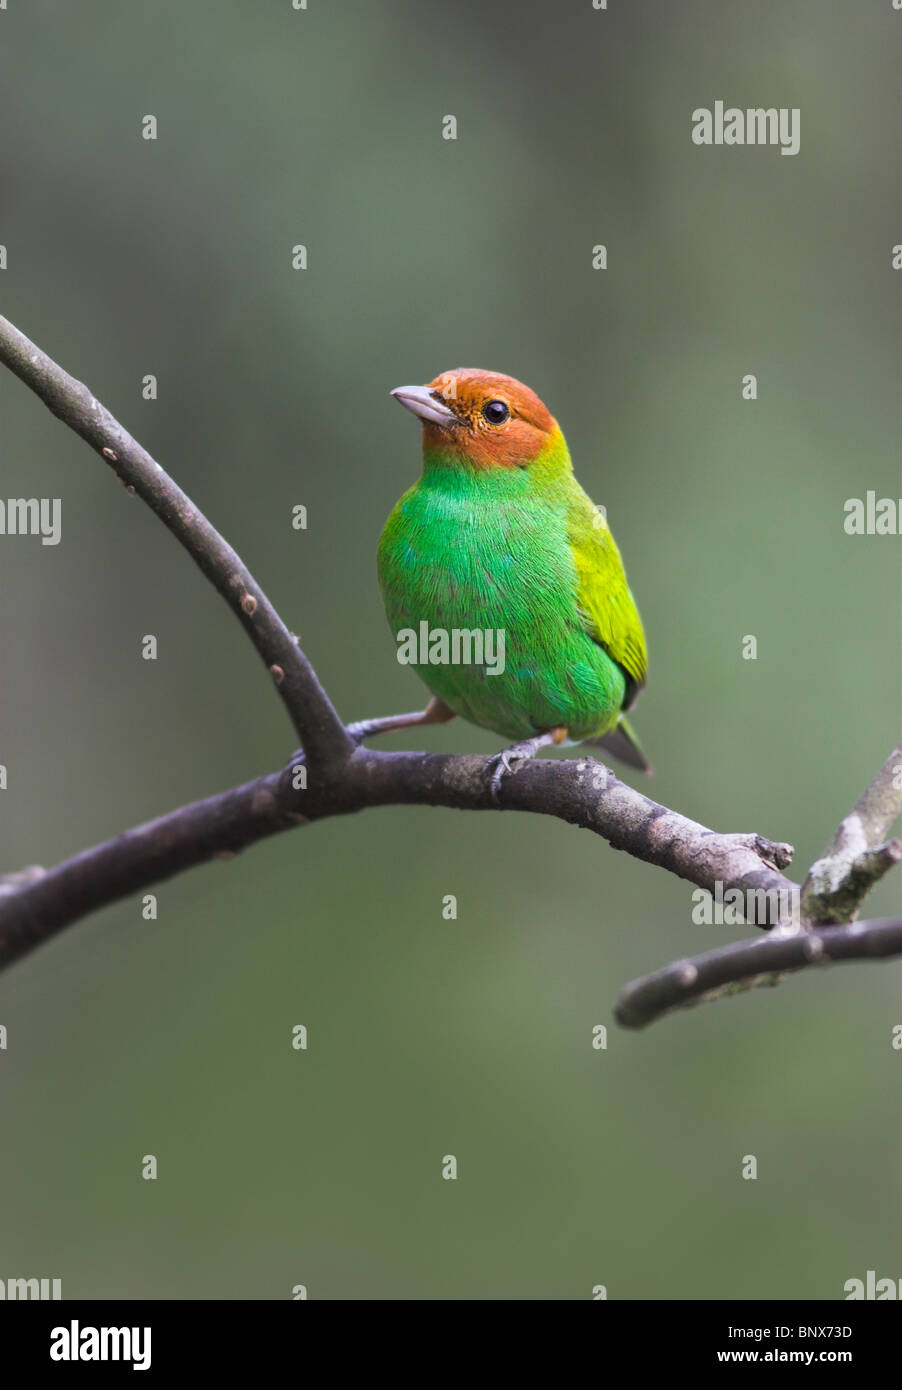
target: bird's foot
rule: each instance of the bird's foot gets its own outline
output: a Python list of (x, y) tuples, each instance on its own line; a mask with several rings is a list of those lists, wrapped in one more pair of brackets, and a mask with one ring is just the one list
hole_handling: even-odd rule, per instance
[(455, 717), (454, 712), (437, 697), (432, 697), (424, 710), (407, 714), (357, 721), (345, 726), (356, 747), (372, 736), (412, 728), (447, 722)]
[(360, 720), (349, 723), (346, 727), (346, 731), (354, 743), (355, 747), (359, 747), (366, 739), (376, 733), (381, 732), (378, 720)]
[(507, 747), (490, 759), (486, 767), (490, 794), (495, 804), (500, 804), (501, 786), (506, 775), (515, 775), (519, 765), (529, 761), (543, 748), (562, 743), (567, 736), (567, 728), (555, 728)]
[[(351, 738), (356, 748), (371, 737), (400, 730), (447, 722), (455, 717), (454, 712), (437, 697), (432, 697), (424, 710), (406, 714), (355, 721), (346, 726), (346, 731)], [(298, 750), (293, 756), (294, 761), (303, 756), (303, 750)]]

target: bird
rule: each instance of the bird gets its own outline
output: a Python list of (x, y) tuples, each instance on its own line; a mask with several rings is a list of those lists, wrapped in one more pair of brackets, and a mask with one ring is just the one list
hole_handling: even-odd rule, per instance
[[(637, 771), (652, 771), (626, 715), (648, 678), (644, 630), (604, 508), (595, 506), (577, 480), (562, 429), (532, 389), (505, 373), (462, 367), (443, 373), (425, 385), (396, 387), (390, 394), (422, 423), (423, 469), (421, 477), (397, 502), (382, 531), (377, 554), (378, 579), (389, 624), (408, 661), (433, 695), (423, 710), (352, 725), (359, 742), (375, 733), (443, 722), (459, 716), (510, 741), (489, 763), (490, 794), (498, 803), (504, 779), (547, 746), (580, 743), (599, 745)], [(447, 658), (454, 645), (433, 643), (433, 634), (486, 634), (486, 649), (459, 647), (459, 661)]]

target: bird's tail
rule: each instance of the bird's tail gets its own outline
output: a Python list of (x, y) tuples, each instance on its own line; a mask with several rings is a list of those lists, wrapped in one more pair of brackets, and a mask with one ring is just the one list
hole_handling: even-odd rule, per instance
[(653, 770), (628, 719), (622, 713), (615, 728), (600, 737), (584, 740), (584, 745), (601, 747), (627, 765), (650, 775)]

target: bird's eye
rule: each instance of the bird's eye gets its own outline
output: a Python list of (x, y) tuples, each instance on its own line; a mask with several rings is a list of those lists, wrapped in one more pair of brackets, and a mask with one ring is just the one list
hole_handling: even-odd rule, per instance
[(493, 425), (499, 425), (505, 422), (508, 418), (510, 413), (509, 408), (506, 403), (500, 400), (491, 400), (484, 405), (482, 412), (483, 416), (487, 422)]

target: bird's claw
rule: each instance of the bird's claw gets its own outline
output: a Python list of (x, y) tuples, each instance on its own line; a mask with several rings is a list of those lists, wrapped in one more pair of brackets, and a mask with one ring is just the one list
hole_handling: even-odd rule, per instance
[(508, 775), (514, 775), (519, 765), (528, 761), (532, 756), (531, 750), (522, 750), (515, 746), (506, 748), (491, 758), (486, 766), (486, 773), (489, 779), (489, 789), (491, 797), (495, 804), (500, 804), (501, 789), (504, 777)]

